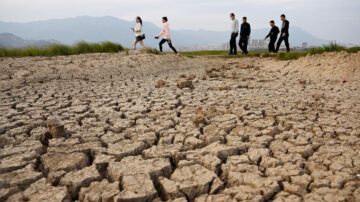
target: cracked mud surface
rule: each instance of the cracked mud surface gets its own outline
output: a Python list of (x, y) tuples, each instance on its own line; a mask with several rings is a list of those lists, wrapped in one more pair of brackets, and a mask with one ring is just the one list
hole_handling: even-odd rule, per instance
[[(169, 55), (152, 55), (130, 52), (130, 54), (97, 54), (61, 57), (3, 58), (0, 62), (0, 201), (195, 201), (199, 202), (230, 201), (360, 201), (360, 144), (360, 54), (332, 53), (308, 57), (295, 61), (277, 61), (273, 59), (250, 58), (238, 59), (206, 58), (187, 58)], [(58, 122), (50, 119), (56, 116), (61, 127), (50, 128)], [(340, 84), (341, 77), (346, 77), (347, 83)], [(48, 139), (49, 134), (56, 134), (56, 138)]]

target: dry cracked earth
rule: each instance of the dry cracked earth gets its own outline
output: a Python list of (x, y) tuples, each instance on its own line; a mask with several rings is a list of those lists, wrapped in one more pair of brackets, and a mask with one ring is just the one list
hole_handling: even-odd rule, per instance
[[(227, 201), (360, 201), (360, 82), (360, 54), (334, 53), (306, 57), (296, 61), (280, 61), (262, 58), (229, 59), (212, 57), (188, 58), (170, 55), (155, 55), (131, 52), (128, 56), (124, 53), (53, 57), (1, 58), (0, 67), (0, 201), (87, 201), (98, 202), (121, 201), (189, 201), (204, 202)], [(346, 82), (340, 83), (340, 79), (346, 76)]]

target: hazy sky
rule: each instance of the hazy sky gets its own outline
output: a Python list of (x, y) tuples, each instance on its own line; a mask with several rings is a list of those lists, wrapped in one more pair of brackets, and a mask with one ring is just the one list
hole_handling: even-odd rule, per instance
[(360, 0), (0, 0), (0, 21), (10, 21), (23, 22), (56, 18), (74, 17), (83, 15), (94, 16), (113, 16), (128, 20), (133, 20), (135, 16), (139, 15), (146, 21), (151, 21), (160, 26), (160, 18), (163, 16), (168, 16), (173, 29), (200, 29), (224, 31), (229, 29), (229, 19), (228, 14), (233, 11), (238, 17), (247, 16), (249, 21), (254, 28), (260, 28), (267, 27), (269, 20), (274, 19), (279, 24), (279, 15), (283, 13), (287, 15), (291, 25), (299, 27), (321, 38), (328, 40), (335, 40), (350, 43), (355, 43), (360, 44)]

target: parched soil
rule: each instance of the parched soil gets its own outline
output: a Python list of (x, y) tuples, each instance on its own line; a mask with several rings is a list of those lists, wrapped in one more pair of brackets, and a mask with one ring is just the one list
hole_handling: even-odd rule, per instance
[(131, 51), (128, 55), (124, 53), (51, 57), (1, 58), (0, 66), (0, 201), (193, 201), (200, 202), (223, 201), (360, 201), (360, 54), (330, 53), (302, 58), (296, 61), (280, 61), (262, 58), (227, 59), (215, 57), (188, 58), (174, 55), (154, 55)]

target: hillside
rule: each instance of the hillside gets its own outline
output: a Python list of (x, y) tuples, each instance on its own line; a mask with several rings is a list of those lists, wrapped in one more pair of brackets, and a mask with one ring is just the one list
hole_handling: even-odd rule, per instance
[(12, 48), (22, 48), (31, 46), (36, 47), (44, 47), (49, 45), (53, 43), (55, 43), (55, 41), (36, 40), (26, 40), (13, 34), (7, 33), (0, 33), (0, 47), (3, 48), (11, 49)]

